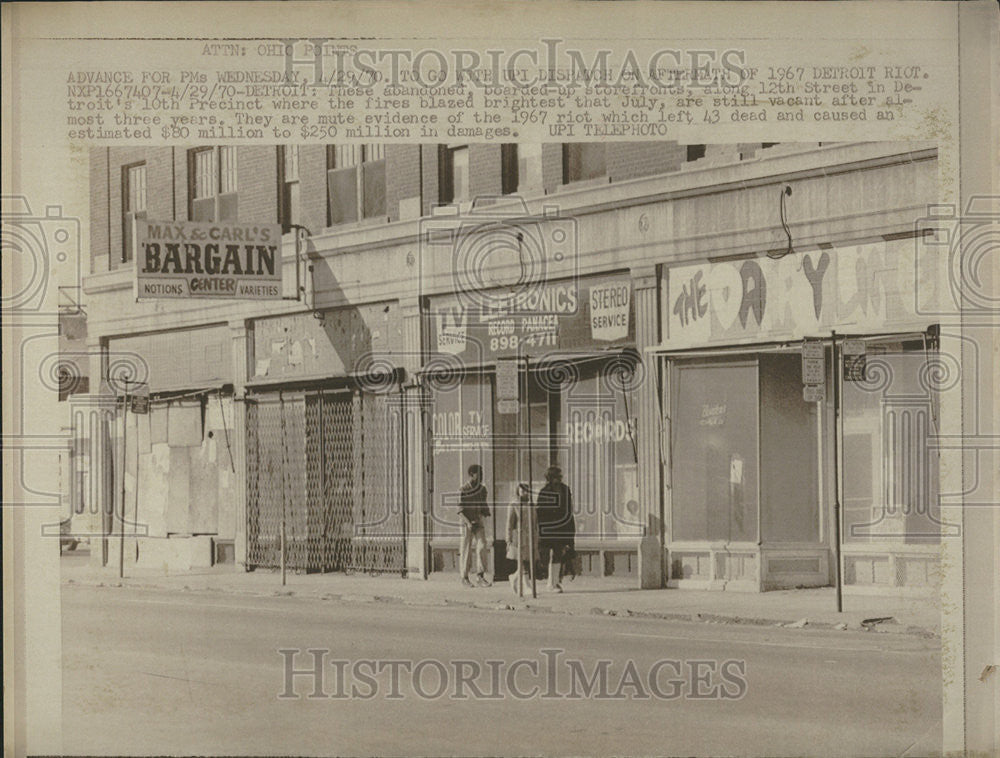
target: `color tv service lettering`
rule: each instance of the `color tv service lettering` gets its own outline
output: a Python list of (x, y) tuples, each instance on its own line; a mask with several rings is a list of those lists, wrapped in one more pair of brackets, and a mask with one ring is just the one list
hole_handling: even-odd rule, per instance
[(136, 224), (136, 269), (138, 298), (195, 298), (265, 300), (282, 299), (281, 252), (281, 228), (276, 224), (152, 221), (144, 220)]

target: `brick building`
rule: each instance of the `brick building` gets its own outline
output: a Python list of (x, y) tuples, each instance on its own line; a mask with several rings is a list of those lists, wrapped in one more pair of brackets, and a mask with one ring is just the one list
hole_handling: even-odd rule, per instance
[[(900, 284), (915, 266), (914, 210), (936, 201), (937, 155), (933, 146), (895, 143), (692, 145), (608, 142), (556, 144), (226, 146), (92, 149), (90, 275), (86, 280), (91, 389), (120, 396), (122, 369), (150, 395), (150, 414), (121, 416), (120, 405), (91, 403), (88, 491), (94, 504), (94, 563), (189, 566), (232, 561), (238, 569), (278, 565), (283, 534), (287, 566), (305, 570), (401, 571), (417, 578), (456, 567), (457, 493), (469, 463), (481, 463), (491, 497), (494, 570), (504, 573), (503, 517), (519, 480), (540, 488), (545, 467), (559, 463), (574, 494), (579, 569), (588, 573), (634, 575), (638, 584), (752, 589), (828, 584), (834, 579), (837, 533), (832, 504), (843, 480), (843, 573), (854, 588), (933, 587), (938, 538), (934, 463), (905, 464), (927, 448), (924, 427), (936, 412), (936, 390), (917, 383), (923, 364), (936, 359), (936, 329), (906, 297), (938, 294)], [(284, 300), (136, 299), (136, 228), (147, 221), (281, 224)], [(823, 342), (816, 401), (802, 400), (801, 342), (835, 332), (851, 337), (851, 345)], [(845, 350), (859, 347), (871, 366), (887, 366), (898, 385), (838, 381)], [(111, 511), (126, 514), (124, 549)], [(833, 389), (842, 394), (842, 419), (833, 417)], [(918, 398), (904, 409), (890, 399)]]

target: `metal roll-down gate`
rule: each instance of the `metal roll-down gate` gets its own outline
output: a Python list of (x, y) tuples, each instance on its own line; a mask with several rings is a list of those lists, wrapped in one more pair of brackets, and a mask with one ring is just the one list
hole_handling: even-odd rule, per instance
[(267, 392), (247, 397), (247, 568), (280, 566), (283, 531), (286, 568), (300, 571), (405, 572), (404, 436), (398, 396), (392, 392), (375, 393), (347, 389), (335, 390)]

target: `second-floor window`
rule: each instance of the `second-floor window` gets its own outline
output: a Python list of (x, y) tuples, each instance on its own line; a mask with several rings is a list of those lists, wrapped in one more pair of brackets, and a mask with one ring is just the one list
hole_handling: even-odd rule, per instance
[(279, 180), (280, 220), (283, 232), (288, 232), (293, 226), (301, 223), (300, 218), (301, 203), (299, 173), (299, 147), (295, 145), (284, 145), (279, 150)]
[(563, 148), (563, 183), (567, 184), (579, 181), (585, 181), (607, 175), (605, 143), (564, 143)]
[(706, 144), (690, 144), (686, 146), (686, 162), (693, 162), (706, 156)]
[(134, 230), (136, 221), (146, 218), (146, 166), (143, 162), (123, 167), (122, 172), (122, 225), (123, 231), (122, 238), (123, 244), (121, 260), (125, 262), (133, 260), (134, 251)]
[(469, 200), (470, 195), (469, 170), (469, 150), (468, 145), (449, 145), (440, 147), (439, 158), (439, 201), (444, 204), (451, 203), (458, 203)]
[(197, 148), (189, 152), (189, 174), (190, 218), (194, 221), (233, 221), (237, 219), (238, 209), (237, 178), (237, 159), (236, 148), (232, 146)]
[(366, 219), (386, 216), (386, 165), (384, 144), (340, 144), (327, 147), (328, 222), (330, 226)]

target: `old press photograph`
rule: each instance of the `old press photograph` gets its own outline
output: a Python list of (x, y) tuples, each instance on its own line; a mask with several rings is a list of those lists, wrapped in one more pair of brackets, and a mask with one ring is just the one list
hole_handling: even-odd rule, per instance
[(1000, 338), (997, 13), (996, 3), (516, 3), (5, 3), (3, 9), (3, 504), (5, 755), (606, 756), (1000, 756)]

